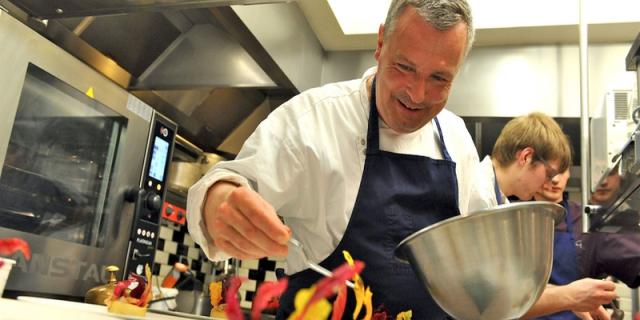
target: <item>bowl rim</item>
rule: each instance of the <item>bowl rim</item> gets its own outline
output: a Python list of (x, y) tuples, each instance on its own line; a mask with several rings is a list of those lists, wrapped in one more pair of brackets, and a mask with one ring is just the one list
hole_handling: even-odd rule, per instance
[(394, 248), (394, 256), (396, 260), (408, 264), (409, 262), (404, 254), (402, 249), (404, 245), (422, 234), (431, 230), (457, 221), (463, 219), (476, 218), (491, 214), (498, 212), (508, 211), (515, 208), (536, 206), (548, 207), (551, 209), (556, 209), (551, 211), (554, 216), (553, 218), (556, 224), (560, 222), (565, 217), (566, 211), (561, 205), (547, 201), (522, 201), (518, 202), (503, 204), (490, 208), (474, 211), (464, 215), (460, 215), (450, 218), (441, 221), (430, 225), (416, 231), (405, 238)]

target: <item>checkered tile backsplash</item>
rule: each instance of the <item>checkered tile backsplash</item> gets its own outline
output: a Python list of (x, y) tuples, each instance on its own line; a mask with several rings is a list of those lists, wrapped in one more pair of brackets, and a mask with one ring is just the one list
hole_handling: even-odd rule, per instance
[(176, 261), (186, 263), (198, 279), (203, 283), (207, 274), (212, 272), (213, 265), (201, 251), (200, 247), (196, 244), (188, 233), (186, 225), (180, 225), (168, 220), (162, 219), (156, 251), (155, 260), (152, 272), (154, 276), (158, 277), (160, 284), (171, 270)]
[[(174, 263), (180, 261), (184, 263), (186, 262), (199, 280), (203, 283), (206, 275), (214, 271), (213, 263), (209, 261), (201, 250), (188, 233), (186, 225), (181, 225), (168, 220), (162, 219), (156, 251), (155, 261), (152, 272), (158, 279), (161, 284), (165, 277), (170, 272)], [(241, 300), (240, 303), (242, 308), (250, 309), (252, 305), (252, 300), (258, 286), (265, 281), (276, 281), (276, 270), (280, 269), (284, 270), (284, 258), (265, 258), (258, 260), (244, 260), (240, 261), (239, 266), (238, 275), (247, 279), (240, 288), (239, 292)]]

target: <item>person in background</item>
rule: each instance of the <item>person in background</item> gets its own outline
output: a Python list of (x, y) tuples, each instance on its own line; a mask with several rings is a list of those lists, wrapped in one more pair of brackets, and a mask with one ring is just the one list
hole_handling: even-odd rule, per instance
[[(345, 262), (342, 251), (347, 249), (353, 257), (366, 263), (362, 276), (373, 292), (373, 309), (384, 305), (394, 317), (400, 312), (411, 310), (415, 319), (444, 319), (447, 315), (432, 299), (409, 265), (396, 261), (392, 250), (407, 236), (424, 227), (466, 211), (469, 199), (470, 181), (478, 161), (477, 152), (462, 119), (444, 109), (453, 82), (473, 42), (474, 32), (470, 9), (466, 0), (393, 0), (390, 5), (386, 21), (379, 29), (375, 57), (378, 66), (367, 71), (361, 79), (329, 84), (306, 91), (286, 102), (269, 115), (246, 141), (235, 160), (219, 163), (189, 190), (187, 207), (189, 232), (211, 259), (220, 260), (232, 256), (243, 259), (259, 258), (271, 255), (286, 256), (289, 285), (282, 297), (278, 318), (282, 319), (292, 312), (294, 295), (299, 289), (309, 287), (321, 277), (306, 267), (304, 255), (328, 269), (332, 269)], [(303, 244), (306, 252), (287, 248), (287, 241), (293, 236)], [(353, 306), (348, 304), (346, 314), (350, 314)]]
[(556, 122), (545, 114), (538, 112), (534, 112), (527, 115), (517, 117), (508, 122), (501, 132), (494, 145), (491, 156), (485, 156), (476, 172), (469, 205), (469, 212), (490, 208), (502, 204), (509, 203), (508, 196), (515, 196), (521, 199), (531, 199), (535, 192), (539, 191), (544, 183), (568, 168), (571, 160), (571, 152), (568, 140)]
[[(571, 162), (571, 149), (568, 139), (555, 120), (540, 112), (534, 112), (527, 115), (514, 118), (505, 125), (494, 145), (491, 156), (486, 156), (482, 161), (475, 176), (469, 206), (469, 212), (486, 209), (510, 202), (507, 197), (514, 196), (520, 199), (532, 199), (535, 194), (542, 190), (544, 184), (554, 179), (562, 172), (568, 170)], [(574, 310), (580, 312), (596, 312), (605, 304), (616, 298), (615, 285), (611, 282), (592, 279), (584, 279), (567, 286), (548, 286), (539, 299), (523, 318), (528, 319), (565, 310)], [(609, 319), (605, 311), (603, 319)]]
[[(568, 194), (565, 190), (571, 172), (567, 170), (546, 183), (541, 191), (534, 195), (534, 200), (555, 202), (562, 205), (567, 213), (565, 221), (557, 225), (554, 240), (554, 257), (552, 273), (549, 282), (556, 285), (562, 285), (569, 284), (583, 277), (603, 278), (609, 274), (625, 283), (629, 288), (637, 288), (640, 284), (640, 233), (604, 233), (598, 232), (582, 233), (582, 206), (578, 203), (569, 200)], [(617, 166), (597, 187), (589, 201), (593, 204), (611, 203), (610, 193), (618, 192), (620, 176), (616, 174)], [(590, 314), (565, 312), (546, 317), (541, 319), (607, 319), (605, 308), (599, 307), (597, 311)]]

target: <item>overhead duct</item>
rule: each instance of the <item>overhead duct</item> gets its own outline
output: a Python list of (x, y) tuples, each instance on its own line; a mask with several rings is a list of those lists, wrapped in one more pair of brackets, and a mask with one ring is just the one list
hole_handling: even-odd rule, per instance
[(233, 41), (227, 33), (210, 24), (198, 24), (179, 36), (138, 78), (130, 87), (137, 90), (142, 89), (177, 89), (211, 87), (246, 87), (275, 88), (276, 84), (271, 79), (257, 64), (254, 60), (238, 43)]
[(294, 0), (144, 0), (110, 0), (106, 1), (100, 0), (55, 0), (51, 1), (33, 0), (20, 0), (16, 1), (10, 1), (17, 5), (23, 10), (32, 16), (45, 19), (55, 19), (77, 17), (109, 15), (113, 15), (144, 11), (160, 11), (180, 9), (206, 8), (218, 6), (239, 5), (246, 5), (296, 1)]

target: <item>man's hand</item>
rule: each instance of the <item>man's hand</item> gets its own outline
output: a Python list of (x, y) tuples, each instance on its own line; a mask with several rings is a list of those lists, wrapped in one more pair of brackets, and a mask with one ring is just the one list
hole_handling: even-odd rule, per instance
[(570, 309), (575, 312), (590, 312), (594, 311), (603, 305), (607, 304), (618, 297), (615, 291), (616, 288), (614, 283), (610, 281), (592, 279), (590, 278), (586, 278), (577, 280), (567, 285), (565, 295), (569, 300)]
[(605, 308), (601, 306), (596, 309), (590, 312), (574, 312), (580, 319), (585, 320), (610, 320), (611, 318), (609, 314)]
[(599, 310), (601, 306), (609, 303), (618, 297), (615, 291), (615, 285), (612, 281), (599, 280), (588, 278), (584, 278), (563, 286), (547, 285), (540, 298), (534, 305), (523, 317), (523, 319), (529, 319), (562, 311), (571, 311), (582, 316), (587, 315), (593, 319), (597, 316), (601, 319), (611, 319), (608, 315), (603, 318), (600, 318), (601, 313)]
[(240, 187), (227, 182), (221, 181), (216, 183), (209, 189), (203, 210), (204, 219), (208, 233), (211, 237), (216, 247), (229, 254), (240, 259), (254, 259), (269, 256), (287, 256), (287, 242), (291, 233), (290, 229), (281, 222), (272, 206), (268, 203), (257, 193), (246, 187)]

